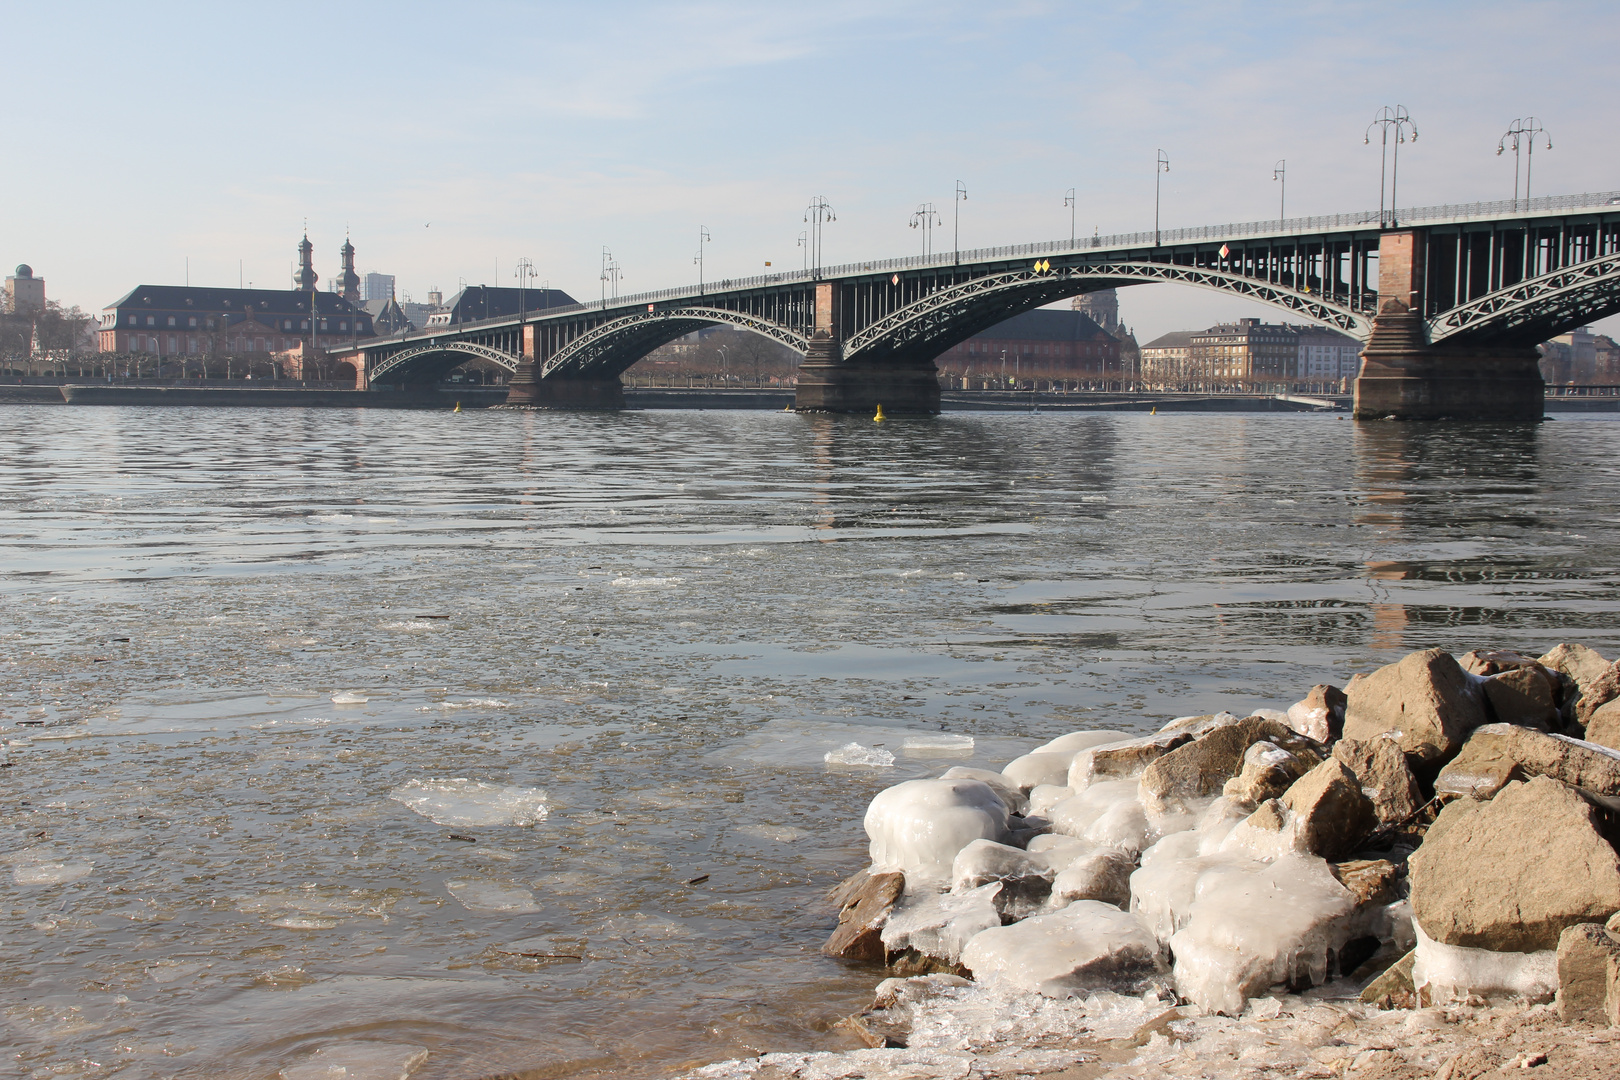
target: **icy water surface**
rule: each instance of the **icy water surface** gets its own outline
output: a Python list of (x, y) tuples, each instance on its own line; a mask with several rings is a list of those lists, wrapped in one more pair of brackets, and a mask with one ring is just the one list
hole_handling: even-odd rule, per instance
[[(1082, 726), (1152, 727), (1179, 713), (1285, 705), (1310, 686), (1430, 645), (1542, 647), (1570, 639), (1616, 654), (1620, 423), (1563, 419), (1536, 427), (1368, 424), (1315, 416), (967, 415), (888, 423), (767, 413), (512, 414), (10, 407), (0, 410), (0, 972), (0, 1075), (21, 1077), (656, 1076), (687, 1062), (843, 1045), (827, 1024), (865, 1003), (876, 977), (817, 955), (832, 918), (823, 891), (865, 861), (860, 813), (879, 787), (960, 764), (999, 764), (1039, 741)], [(893, 766), (827, 765), (825, 755), (852, 742)]]

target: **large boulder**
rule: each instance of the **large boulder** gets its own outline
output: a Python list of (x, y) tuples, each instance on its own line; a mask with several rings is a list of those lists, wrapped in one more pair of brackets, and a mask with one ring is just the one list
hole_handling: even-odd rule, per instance
[(1612, 749), (1620, 750), (1620, 699), (1606, 703), (1599, 707), (1588, 716), (1584, 734), (1585, 741)]
[(874, 872), (899, 871), (906, 875), (908, 890), (923, 882), (945, 883), (949, 876), (957, 852), (977, 838), (1003, 841), (1009, 838), (1008, 807), (994, 789), (981, 781), (969, 779), (922, 779), (904, 782), (880, 792), (869, 805), (864, 820)]
[(1342, 736), (1347, 700), (1344, 692), (1328, 684), (1314, 685), (1305, 698), (1289, 707), (1286, 714), (1290, 727), (1298, 733), (1324, 745), (1332, 743)]
[(1459, 755), (1442, 769), (1435, 781), (1436, 794), (1491, 799), (1509, 782), (1542, 775), (1606, 796), (1620, 796), (1620, 752), (1589, 742), (1509, 724), (1494, 724), (1481, 727), (1471, 734)]
[(1560, 1019), (1566, 1022), (1584, 1021), (1599, 1024), (1607, 1024), (1605, 1008), (1608, 991), (1608, 971), (1610, 963), (1620, 955), (1620, 941), (1608, 933), (1604, 926), (1596, 923), (1584, 923), (1565, 928), (1560, 937), (1557, 949), (1558, 990), (1556, 999)]
[(1051, 885), (1051, 902), (1054, 907), (1066, 905), (1078, 900), (1092, 900), (1123, 907), (1129, 903), (1131, 892), (1131, 877), (1136, 868), (1136, 860), (1129, 853), (1110, 848), (1101, 848), (1084, 855), (1070, 863), (1057, 874)]
[(1222, 793), (1224, 785), (1243, 770), (1247, 749), (1259, 741), (1269, 741), (1313, 766), (1325, 757), (1325, 749), (1275, 719), (1252, 716), (1234, 723), (1219, 726), (1156, 759), (1144, 769), (1140, 780), (1143, 802), (1152, 810), (1161, 811), (1176, 808), (1187, 800), (1211, 797)]
[(1411, 902), (1416, 923), (1431, 939), (1445, 945), (1502, 952), (1553, 951), (1565, 926), (1606, 919), (1620, 908), (1620, 857), (1602, 831), (1600, 813), (1570, 786), (1543, 775), (1524, 782), (1511, 782), (1488, 803), (1462, 798), (1445, 806), (1422, 845), (1409, 859)]
[(1279, 796), (1312, 767), (1312, 763), (1303, 760), (1297, 755), (1267, 740), (1254, 743), (1244, 753), (1242, 767), (1237, 776), (1227, 781), (1222, 791), (1223, 796), (1235, 804), (1251, 808), (1265, 800)]
[(1422, 762), (1438, 764), (1456, 754), (1469, 732), (1486, 721), (1482, 694), (1477, 684), (1479, 680), (1463, 670), (1454, 658), (1439, 648), (1411, 654), (1362, 678), (1354, 679), (1346, 685), (1347, 706), (1343, 737), (1364, 740), (1387, 734), (1394, 738), (1406, 754)]
[(1127, 992), (1139, 991), (1157, 971), (1158, 944), (1133, 915), (1107, 903), (1081, 899), (1058, 911), (1006, 926), (987, 929), (972, 939), (962, 951), (961, 962), (979, 982), (1064, 998), (1076, 992), (1103, 989)]
[(1084, 749), (1076, 754), (1068, 774), (1068, 786), (1080, 791), (1095, 781), (1125, 780), (1137, 777), (1152, 762), (1193, 739), (1194, 735), (1188, 731), (1171, 731), (1139, 738), (1121, 740)]
[(1338, 760), (1331, 758), (1313, 769), (1288, 789), (1279, 801), (1293, 813), (1300, 848), (1330, 861), (1343, 859), (1356, 850), (1378, 825), (1378, 819), (1371, 800), (1363, 793), (1356, 774)]
[(881, 931), (895, 905), (904, 892), (904, 876), (899, 873), (873, 873), (863, 870), (836, 889), (832, 898), (840, 905), (839, 924), (822, 948), (823, 954), (840, 959), (881, 963), (885, 958), (885, 950), (881, 940)]
[(1489, 711), (1495, 721), (1545, 729), (1558, 727), (1557, 682), (1543, 669), (1533, 664), (1504, 671), (1488, 678), (1483, 687)]
[(1367, 740), (1342, 739), (1333, 747), (1333, 756), (1355, 774), (1363, 792), (1370, 800), (1378, 820), (1384, 824), (1394, 824), (1410, 820), (1424, 804), (1421, 789), (1397, 741), (1386, 736)]

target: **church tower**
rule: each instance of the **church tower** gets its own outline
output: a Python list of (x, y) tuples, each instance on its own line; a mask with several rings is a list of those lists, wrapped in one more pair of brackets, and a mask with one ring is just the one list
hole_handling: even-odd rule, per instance
[(314, 292), (319, 277), (313, 268), (312, 254), (313, 246), (309, 240), (306, 232), (298, 247), (300, 258), (300, 269), (295, 277), (296, 291)]
[(355, 249), (347, 236), (341, 249), (342, 263), (342, 271), (338, 280), (340, 292), (344, 299), (354, 304), (358, 304), (360, 300), (359, 286), (360, 280), (354, 265)]
[(1117, 293), (1116, 289), (1107, 289), (1083, 294), (1072, 299), (1071, 308), (1085, 314), (1106, 331), (1116, 335), (1120, 328), (1119, 311)]

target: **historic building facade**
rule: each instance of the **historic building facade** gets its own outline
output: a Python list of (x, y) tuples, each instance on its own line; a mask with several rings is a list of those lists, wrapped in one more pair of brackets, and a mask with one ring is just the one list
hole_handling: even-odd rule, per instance
[(934, 361), (943, 375), (954, 380), (980, 381), (993, 386), (1045, 380), (1087, 382), (1117, 380), (1120, 376), (1120, 341), (1085, 314), (1074, 310), (1036, 309), (989, 328), (948, 350)]

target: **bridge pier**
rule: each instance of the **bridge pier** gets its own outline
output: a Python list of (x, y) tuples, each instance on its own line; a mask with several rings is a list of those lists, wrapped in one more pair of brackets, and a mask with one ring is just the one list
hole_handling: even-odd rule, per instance
[(799, 365), (795, 398), (795, 411), (850, 413), (874, 413), (879, 406), (891, 415), (933, 415), (940, 411), (940, 393), (937, 370), (931, 359), (912, 361), (890, 359), (877, 362), (844, 362), (842, 352), (839, 290), (835, 282), (817, 282), (815, 289), (815, 323), (803, 363)]
[(509, 383), (506, 404), (548, 409), (593, 410), (621, 410), (625, 408), (623, 386), (617, 376), (590, 378), (552, 376), (544, 379), (536, 378), (534, 363), (520, 363)]
[(1433, 346), (1428, 341), (1423, 316), (1422, 285), (1425, 248), (1423, 235), (1414, 231), (1387, 232), (1379, 240), (1379, 303), (1355, 387), (1354, 418), (1364, 420), (1391, 418), (1405, 420), (1461, 419), (1539, 420), (1543, 417), (1544, 385), (1539, 368), (1539, 354), (1534, 347), (1466, 344)]

